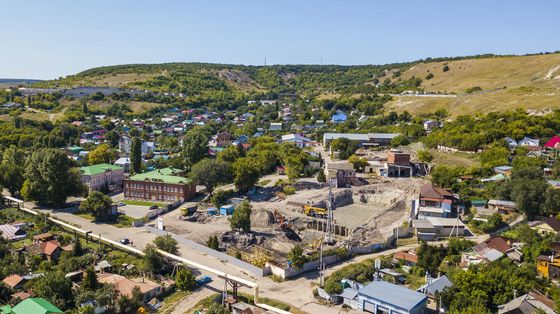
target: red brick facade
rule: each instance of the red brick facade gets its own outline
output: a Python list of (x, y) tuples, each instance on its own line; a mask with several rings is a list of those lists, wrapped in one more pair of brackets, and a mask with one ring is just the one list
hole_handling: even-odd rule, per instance
[(124, 181), (124, 195), (125, 199), (173, 203), (179, 201), (186, 201), (192, 199), (196, 194), (196, 184), (175, 184), (153, 181), (141, 181), (126, 179)]

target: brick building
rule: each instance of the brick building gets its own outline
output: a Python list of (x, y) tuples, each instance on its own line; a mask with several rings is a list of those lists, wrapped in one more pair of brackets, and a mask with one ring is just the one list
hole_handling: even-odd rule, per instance
[(172, 203), (179, 201), (183, 202), (193, 198), (196, 194), (196, 185), (190, 179), (177, 175), (179, 170), (170, 168), (165, 168), (144, 173), (138, 174), (124, 180), (124, 195), (125, 199)]
[(384, 171), (383, 175), (390, 177), (408, 177), (412, 176), (413, 172), (412, 166), (410, 162), (410, 154), (406, 153), (396, 150), (390, 150), (387, 154), (387, 161), (384, 166)]

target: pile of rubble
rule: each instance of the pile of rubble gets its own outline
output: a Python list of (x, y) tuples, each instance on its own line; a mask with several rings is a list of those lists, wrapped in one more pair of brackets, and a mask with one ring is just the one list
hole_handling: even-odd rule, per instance
[(256, 234), (251, 232), (247, 233), (236, 231), (227, 231), (220, 235), (220, 242), (229, 245), (227, 246), (244, 247), (248, 247), (252, 245), (262, 245), (267, 239), (266, 235)]

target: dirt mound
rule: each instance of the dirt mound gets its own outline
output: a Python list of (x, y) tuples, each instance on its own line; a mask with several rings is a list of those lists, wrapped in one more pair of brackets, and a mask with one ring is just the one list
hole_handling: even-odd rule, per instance
[(253, 210), (253, 211), (251, 215), (251, 223), (252, 227), (257, 228), (266, 228), (272, 224), (274, 223), (274, 218), (272, 213), (267, 210), (263, 209), (259, 209), (257, 210)]

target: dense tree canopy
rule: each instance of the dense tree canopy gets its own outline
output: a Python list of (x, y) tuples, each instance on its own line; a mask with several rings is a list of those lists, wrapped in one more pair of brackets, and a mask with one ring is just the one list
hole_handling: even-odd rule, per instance
[(80, 204), (80, 210), (84, 212), (92, 214), (96, 221), (106, 221), (110, 219), (112, 212), (112, 199), (100, 192), (96, 191), (92, 191), (88, 196), (85, 201)]
[(177, 241), (169, 234), (167, 234), (163, 236), (159, 236), (154, 239), (154, 244), (160, 249), (169, 253), (174, 254), (178, 254), (179, 250)]
[(206, 187), (207, 192), (212, 196), (214, 188), (219, 184), (231, 182), (233, 175), (231, 164), (227, 162), (219, 160), (206, 158), (196, 163), (191, 169), (189, 175), (191, 179), (198, 184)]
[(232, 230), (239, 230), (245, 232), (251, 232), (251, 217), (252, 207), (248, 201), (243, 201), (236, 207), (233, 214), (230, 218), (230, 225)]
[(183, 155), (185, 166), (190, 169), (192, 166), (204, 158), (208, 155), (208, 138), (204, 131), (200, 129), (195, 128), (187, 132), (183, 140)]
[(31, 200), (36, 201), (41, 205), (57, 207), (64, 205), (68, 196), (80, 194), (83, 190), (80, 175), (78, 169), (74, 167), (73, 163), (60, 149), (39, 149), (34, 152), (28, 160), (25, 175), (26, 180), (23, 185), (21, 193), (26, 200)]
[(107, 144), (99, 144), (96, 148), (89, 152), (88, 157), (88, 161), (90, 165), (94, 165), (103, 163), (107, 163), (111, 164), (116, 161), (118, 157), (118, 153), (112, 148)]

